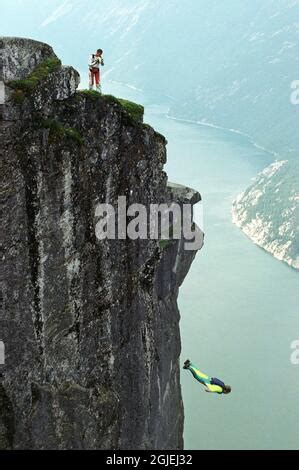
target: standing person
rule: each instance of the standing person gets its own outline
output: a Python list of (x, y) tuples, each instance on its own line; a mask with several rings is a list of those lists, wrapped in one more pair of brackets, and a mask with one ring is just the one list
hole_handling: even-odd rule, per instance
[(101, 87), (100, 66), (104, 66), (103, 55), (103, 51), (102, 49), (98, 49), (96, 53), (91, 55), (90, 57), (89, 64), (89, 89), (92, 90), (94, 85), (96, 86), (96, 90), (101, 93), (102, 92)]
[(229, 394), (231, 391), (231, 387), (223, 382), (217, 378), (212, 378), (205, 374), (200, 371), (195, 365), (190, 362), (190, 360), (186, 360), (184, 364), (183, 368), (189, 370), (192, 374), (195, 379), (203, 385), (205, 386), (205, 390), (206, 392), (222, 394)]

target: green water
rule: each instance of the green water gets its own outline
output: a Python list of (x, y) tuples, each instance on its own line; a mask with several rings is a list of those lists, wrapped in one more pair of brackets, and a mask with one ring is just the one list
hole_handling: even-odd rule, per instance
[[(182, 370), (181, 379), (185, 411), (185, 448), (190, 449), (299, 449), (298, 425), (299, 421), (299, 367), (290, 363), (290, 343), (299, 336), (298, 293), (298, 273), (253, 244), (231, 222), (231, 203), (234, 197), (246, 187), (259, 170), (272, 161), (273, 157), (255, 147), (243, 137), (237, 134), (203, 126), (171, 120), (166, 118), (167, 104), (159, 97), (145, 97), (139, 92), (114, 84), (109, 84), (109, 92), (146, 104), (145, 119), (168, 138), (168, 162), (166, 168), (170, 180), (190, 186), (199, 190), (203, 198), (203, 217), (205, 237), (205, 245), (198, 254), (180, 291), (179, 302), (181, 314), (182, 360), (189, 358), (209, 375), (216, 376), (232, 386), (232, 393), (226, 397), (205, 393), (202, 386), (195, 381), (189, 372)], [(196, 219), (201, 223), (200, 210)]]

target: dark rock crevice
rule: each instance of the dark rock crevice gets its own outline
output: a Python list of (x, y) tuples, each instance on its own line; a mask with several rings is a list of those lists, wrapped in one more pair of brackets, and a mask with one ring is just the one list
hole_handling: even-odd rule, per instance
[(15, 423), (13, 410), (13, 406), (2, 384), (0, 384), (0, 448), (8, 450), (13, 448), (14, 435), (15, 431)]
[(36, 229), (36, 223), (38, 207), (36, 173), (37, 172), (33, 170), (29, 161), (23, 162), (24, 149), (21, 150), (19, 158), (20, 164), (23, 168), (25, 192), (26, 219), (27, 223), (27, 231), (28, 249), (30, 269), (30, 274), (33, 291), (34, 304), (33, 309), (33, 322), (40, 355), (42, 356), (43, 352), (43, 322), (40, 301), (40, 292), (38, 280), (39, 274), (40, 257)]

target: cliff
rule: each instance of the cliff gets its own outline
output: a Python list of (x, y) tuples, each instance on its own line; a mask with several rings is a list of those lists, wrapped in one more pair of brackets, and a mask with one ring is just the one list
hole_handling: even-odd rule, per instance
[(166, 155), (166, 140), (149, 126), (142, 123), (142, 107), (108, 96), (77, 90), (80, 75), (71, 67), (63, 67), (50, 46), (34, 41), (16, 38), (0, 38), (0, 76), (1, 206), (0, 339), (5, 345), (5, 365), (1, 366), (0, 389), (0, 449), (174, 449), (183, 447), (183, 409), (180, 386), (179, 360), (180, 350), (179, 313), (177, 305), (178, 290), (195, 256), (195, 251), (186, 251), (179, 239), (164, 243), (155, 240), (98, 240), (95, 234), (97, 204), (103, 201), (115, 205), (120, 195), (127, 197), (127, 205), (135, 202), (146, 205), (170, 201), (195, 203), (201, 198), (197, 192), (174, 185), (167, 187), (167, 176), (163, 171)]
[(298, 164), (285, 160), (275, 162), (260, 173), (249, 188), (237, 197), (233, 204), (233, 222), (243, 230), (246, 235), (258, 245), (270, 253), (276, 258), (285, 262), (295, 269), (299, 269), (299, 226), (298, 222), (299, 218), (298, 173)]

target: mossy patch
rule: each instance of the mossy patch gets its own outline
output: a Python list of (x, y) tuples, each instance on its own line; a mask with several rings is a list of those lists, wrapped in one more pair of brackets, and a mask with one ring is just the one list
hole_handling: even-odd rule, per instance
[(116, 104), (120, 105), (119, 99), (114, 96), (109, 94), (104, 94), (106, 95), (103, 95), (105, 99), (105, 101), (112, 104)]
[(25, 94), (24, 91), (18, 89), (16, 90), (15, 90), (12, 96), (12, 98), (15, 104), (19, 105), (22, 104), (25, 98)]
[(162, 250), (166, 249), (171, 246), (174, 242), (174, 240), (172, 239), (167, 239), (163, 240), (160, 240), (159, 243), (160, 249)]
[(83, 90), (79, 90), (77, 94), (80, 96), (86, 96), (84, 97), (89, 98), (94, 101), (100, 100), (99, 99), (102, 95), (98, 91), (94, 90), (91, 90), (85, 89)]
[(175, 236), (175, 228), (179, 226), (176, 223), (175, 225), (171, 224), (169, 228), (169, 238), (165, 239), (160, 239), (159, 242), (160, 249), (163, 250), (168, 248), (176, 243), (178, 239), (173, 237)]
[(12, 98), (18, 105), (24, 100), (25, 96), (33, 92), (36, 87), (43, 81), (47, 78), (49, 74), (59, 69), (61, 65), (61, 61), (55, 56), (46, 59), (33, 70), (26, 79), (17, 80), (11, 81), (7, 85), (16, 91), (12, 94)]
[(89, 90), (81, 90), (78, 92), (78, 96), (84, 96), (91, 99), (91, 100), (96, 101), (102, 99), (108, 103), (115, 104), (121, 107), (124, 112), (131, 118), (133, 122), (142, 122), (144, 113), (144, 107), (141, 105), (135, 103), (128, 100), (122, 99), (108, 94), (104, 95), (100, 93), (95, 90)]
[(134, 121), (141, 122), (143, 118), (144, 112), (144, 108), (143, 106), (127, 100), (119, 98), (117, 98), (112, 95), (104, 95), (105, 100), (111, 103), (115, 103), (116, 104), (121, 105), (122, 108)]
[(143, 118), (144, 112), (144, 108), (143, 106), (127, 100), (122, 99), (118, 99), (118, 101), (122, 106), (123, 109), (135, 120), (140, 122)]
[(57, 142), (66, 138), (71, 140), (77, 144), (81, 146), (84, 142), (84, 140), (79, 131), (73, 128), (65, 126), (57, 120), (49, 119), (48, 120), (44, 120), (40, 122), (41, 127), (45, 128), (50, 130), (49, 135), (49, 141), (52, 143)]

